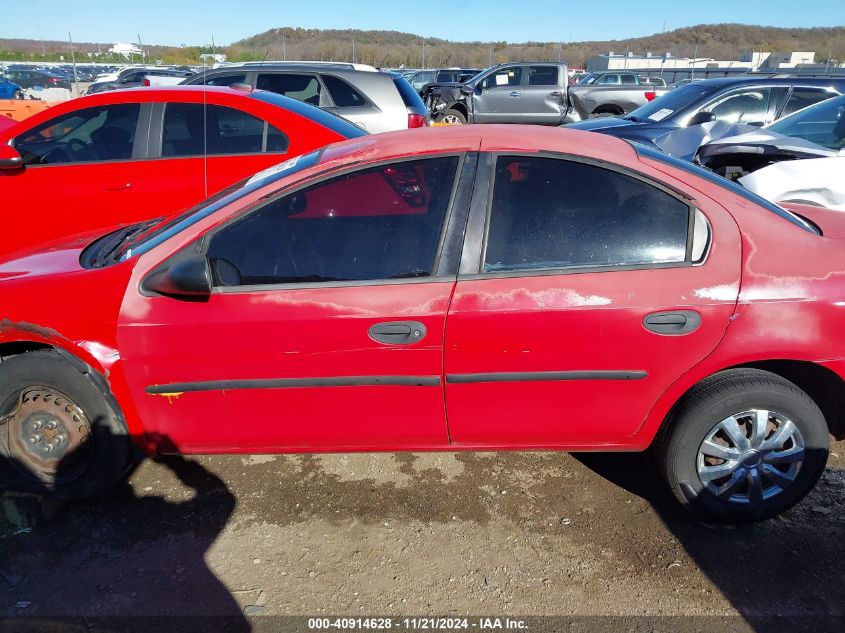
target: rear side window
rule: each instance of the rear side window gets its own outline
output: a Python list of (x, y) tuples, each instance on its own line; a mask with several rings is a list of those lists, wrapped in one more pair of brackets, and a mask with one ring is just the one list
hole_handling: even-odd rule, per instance
[(688, 205), (662, 190), (630, 176), (589, 164), (553, 158), (525, 157), (500, 157), (497, 162), (483, 272), (593, 267), (606, 267), (682, 263), (686, 258), (691, 209)]
[(415, 109), (419, 112), (426, 112), (426, 107), (420, 96), (413, 88), (409, 82), (402, 77), (394, 76), (393, 81), (407, 109), (408, 108)]
[(216, 233), (211, 240), (208, 251), (216, 286), (245, 286), (270, 284), (401, 279), (430, 276), (432, 272), (458, 161), (455, 156), (389, 164), (340, 176), (277, 199)]
[(821, 88), (795, 88), (792, 92), (781, 116), (784, 117), (804, 108), (832, 97), (836, 95)]
[(549, 85), (554, 86), (558, 85), (558, 68), (553, 66), (531, 66), (529, 69), (529, 85)]
[(265, 152), (285, 152), (288, 145), (288, 139), (282, 132), (265, 121), (247, 113), (228, 107), (213, 105), (171, 103), (166, 106), (162, 137), (162, 156), (167, 157), (238, 154), (253, 154)]
[(331, 75), (324, 75), (323, 80), (336, 107), (347, 107), (362, 106), (367, 104), (366, 99), (354, 88), (346, 81)]
[(26, 132), (14, 140), (14, 147), (21, 153), (25, 165), (50, 164), (122, 160), (128, 160), (132, 158), (137, 123), (140, 111), (140, 104), (116, 104), (78, 110), (52, 119)]
[(256, 88), (266, 90), (315, 106), (320, 106), (320, 98), (321, 86), (316, 76), (312, 75), (288, 73), (265, 73), (258, 76)]
[(621, 74), (621, 84), (637, 84), (637, 77), (632, 74)]

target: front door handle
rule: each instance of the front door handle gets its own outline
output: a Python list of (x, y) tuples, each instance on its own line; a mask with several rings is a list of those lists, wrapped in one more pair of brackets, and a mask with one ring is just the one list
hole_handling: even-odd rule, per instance
[(404, 345), (413, 344), (423, 339), (426, 334), (426, 329), (423, 323), (415, 321), (392, 321), (388, 322), (378, 323), (371, 326), (368, 331), (369, 337), (373, 340), (380, 343), (391, 345)]
[(107, 185), (103, 188), (107, 191), (121, 191), (129, 189), (132, 187), (132, 184), (128, 182), (121, 182)]
[(518, 91), (513, 91), (508, 94), (509, 97), (520, 97), (521, 95), (522, 94)]
[(555, 97), (561, 97), (562, 95), (561, 91), (554, 91), (550, 93), (550, 96)]
[(690, 310), (679, 310), (681, 311), (660, 312), (652, 313), (646, 316), (643, 320), (643, 326), (648, 330), (657, 334), (672, 335), (681, 335), (690, 333), (698, 329), (701, 323), (701, 317), (698, 312)]

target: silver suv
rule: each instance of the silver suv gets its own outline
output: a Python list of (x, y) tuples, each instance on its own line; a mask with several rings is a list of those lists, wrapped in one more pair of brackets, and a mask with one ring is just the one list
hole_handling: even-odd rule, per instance
[(425, 126), (427, 122), (427, 110), (421, 99), (406, 80), (400, 76), (381, 72), (370, 66), (355, 64), (308, 62), (249, 62), (237, 64), (230, 64), (198, 73), (185, 80), (182, 84), (225, 86), (240, 83), (247, 84), (257, 89), (267, 90), (323, 108), (347, 119), (370, 133), (376, 133)]

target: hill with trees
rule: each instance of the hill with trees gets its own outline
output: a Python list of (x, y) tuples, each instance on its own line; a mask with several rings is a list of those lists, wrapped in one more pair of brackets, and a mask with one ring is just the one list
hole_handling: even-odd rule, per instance
[[(271, 59), (295, 59), (357, 62), (390, 67), (421, 67), (425, 55), (425, 65), (431, 67), (457, 66), (484, 67), (492, 63), (514, 60), (538, 61), (562, 59), (573, 66), (583, 67), (589, 57), (610, 51), (662, 55), (668, 52), (677, 57), (696, 55), (718, 59), (736, 59), (745, 51), (816, 51), (816, 61), (845, 60), (845, 27), (815, 28), (781, 28), (735, 24), (714, 24), (693, 26), (642, 37), (621, 40), (564, 42), (457, 42), (393, 31), (308, 29), (288, 27), (274, 28), (222, 47), (216, 47), (216, 52), (226, 53), (231, 61)], [(70, 60), (68, 42), (0, 39), (0, 60), (55, 60), (61, 55)], [(199, 54), (212, 51), (211, 45), (176, 47), (143, 45), (150, 57), (166, 63), (197, 63)], [(79, 60), (118, 61), (123, 59), (103, 54), (112, 44), (81, 43), (74, 46)]]

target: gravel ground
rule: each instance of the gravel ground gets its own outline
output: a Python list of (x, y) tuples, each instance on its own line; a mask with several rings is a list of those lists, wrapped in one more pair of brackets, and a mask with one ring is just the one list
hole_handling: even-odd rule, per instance
[[(45, 525), (26, 530), (6, 525), (0, 532), (0, 616), (76, 616), (225, 615), (256, 631), (274, 615), (395, 615), (729, 616), (730, 630), (762, 630), (755, 617), (845, 615), (845, 442), (833, 444), (829, 468), (817, 489), (796, 509), (773, 521), (741, 528), (706, 525), (680, 510), (664, 491), (646, 457), (638, 455), (520, 453), (368, 454), (176, 458), (144, 463), (126, 484), (95, 501), (65, 506)], [(20, 630), (25, 621), (12, 618), (0, 630)]]

